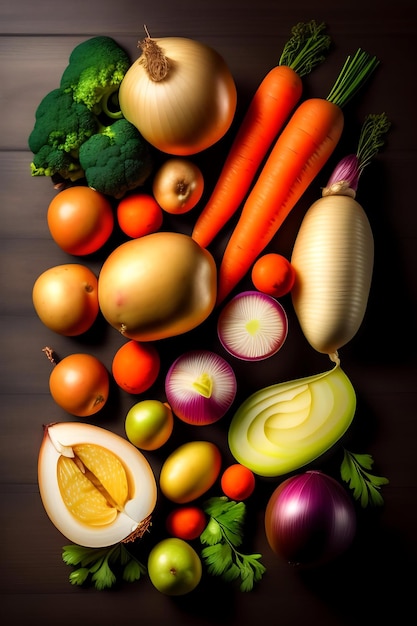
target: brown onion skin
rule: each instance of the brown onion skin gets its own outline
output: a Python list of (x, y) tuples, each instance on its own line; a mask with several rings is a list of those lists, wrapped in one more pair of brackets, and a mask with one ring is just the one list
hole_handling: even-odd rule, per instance
[(291, 564), (303, 567), (321, 566), (333, 560), (342, 554), (350, 547), (356, 532), (356, 512), (352, 501), (341, 484), (331, 477), (319, 471), (308, 471), (287, 479), (277, 487), (270, 497), (265, 512), (265, 528), (267, 540), (273, 552)]

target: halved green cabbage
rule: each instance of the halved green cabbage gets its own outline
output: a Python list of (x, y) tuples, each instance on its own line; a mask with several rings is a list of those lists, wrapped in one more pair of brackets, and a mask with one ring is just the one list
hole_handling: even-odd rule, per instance
[(228, 439), (230, 450), (237, 461), (259, 475), (268, 477), (279, 476), (300, 468), (314, 460), (334, 445), (346, 431), (352, 422), (356, 409), (356, 395), (352, 384), (337, 361), (335, 367), (327, 372), (269, 386), (255, 392), (243, 402), (233, 417), (229, 428)]

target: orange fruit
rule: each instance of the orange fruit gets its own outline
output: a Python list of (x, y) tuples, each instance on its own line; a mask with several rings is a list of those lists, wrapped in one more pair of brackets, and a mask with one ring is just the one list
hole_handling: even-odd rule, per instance
[(251, 276), (252, 282), (257, 290), (277, 298), (281, 297), (290, 292), (294, 284), (295, 278), (295, 271), (290, 262), (282, 255), (275, 253), (268, 253), (258, 258), (253, 266)]
[(186, 507), (176, 508), (170, 512), (166, 520), (166, 526), (167, 530), (172, 536), (186, 540), (193, 540), (200, 536), (204, 529), (207, 523), (206, 514), (202, 509), (196, 506), (184, 506)]
[(255, 477), (253, 473), (249, 468), (237, 463), (230, 466), (224, 471), (221, 477), (221, 487), (224, 494), (233, 500), (241, 501), (246, 499), (253, 493), (255, 486)]
[(102, 362), (93, 355), (82, 353), (75, 353), (65, 357), (53, 367), (49, 380), (49, 387), (52, 398), (65, 411), (79, 417), (89, 417), (96, 414), (106, 403), (109, 395), (109, 376), (106, 368)]
[(141, 193), (131, 195), (124, 198), (120, 201), (117, 207), (117, 219), (120, 229), (127, 235), (132, 238), (137, 238), (158, 231), (162, 225), (163, 219), (163, 213), (162, 209), (153, 197), (148, 194)]
[(114, 216), (111, 203), (106, 196), (86, 186), (75, 186), (64, 189), (57, 194), (49, 205), (47, 213), (47, 221), (51, 236), (57, 245), (67, 253), (78, 256), (90, 255), (100, 249), (108, 240), (112, 234), (114, 223)]
[(139, 394), (149, 389), (157, 379), (160, 369), (160, 357), (158, 352), (154, 345), (150, 343), (142, 343), (134, 340), (130, 340), (119, 348), (113, 357), (112, 366), (112, 374), (117, 384), (124, 390), (132, 394)]

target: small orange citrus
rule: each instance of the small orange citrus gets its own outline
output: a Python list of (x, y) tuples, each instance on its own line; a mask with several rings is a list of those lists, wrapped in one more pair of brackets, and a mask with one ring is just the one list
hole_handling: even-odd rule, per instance
[(136, 238), (150, 234), (159, 230), (162, 225), (163, 219), (163, 210), (151, 195), (143, 193), (138, 193), (126, 197), (121, 200), (117, 207), (117, 218), (120, 229), (127, 235), (132, 238)]
[(277, 298), (281, 297), (290, 292), (294, 284), (295, 276), (295, 271), (290, 262), (282, 255), (275, 253), (268, 253), (258, 258), (252, 269), (251, 277), (254, 287), (262, 292)]
[(253, 473), (249, 468), (237, 463), (226, 468), (221, 477), (221, 487), (224, 494), (233, 500), (241, 501), (247, 499), (253, 492), (255, 488), (255, 477)]
[(112, 365), (112, 374), (117, 384), (124, 390), (132, 394), (140, 394), (147, 390), (153, 385), (157, 378), (160, 370), (160, 357), (158, 352), (154, 345), (150, 343), (143, 343), (131, 340), (119, 347), (113, 358)]

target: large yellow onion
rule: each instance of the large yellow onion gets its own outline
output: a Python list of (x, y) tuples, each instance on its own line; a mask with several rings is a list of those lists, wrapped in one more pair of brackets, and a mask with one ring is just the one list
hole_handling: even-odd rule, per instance
[(178, 37), (156, 38), (147, 37), (137, 45), (142, 49), (142, 53), (128, 70), (120, 86), (119, 95), (120, 108), (125, 118), (133, 124), (147, 141), (161, 151), (175, 155), (191, 155), (210, 147), (222, 138), (230, 127), (236, 110), (237, 94), (234, 79), (223, 57), (216, 51), (207, 45), (191, 39)]
[(53, 524), (69, 540), (86, 547), (104, 547), (142, 536), (150, 524), (150, 517), (156, 504), (157, 492), (155, 477), (149, 463), (140, 451), (125, 439), (103, 428), (83, 423), (63, 422), (46, 425), (38, 459), (38, 479), (40, 494), (45, 510)]

